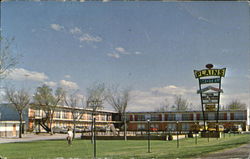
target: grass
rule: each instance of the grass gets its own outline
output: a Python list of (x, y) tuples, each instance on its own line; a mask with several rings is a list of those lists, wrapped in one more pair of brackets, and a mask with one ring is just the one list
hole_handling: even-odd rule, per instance
[[(110, 158), (114, 159), (121, 158), (125, 159), (130, 158), (187, 158), (192, 158), (196, 157), (212, 152), (224, 149), (235, 147), (250, 142), (250, 135), (237, 135), (229, 137), (227, 134), (226, 138), (216, 139), (210, 138), (209, 143), (207, 139), (198, 138), (198, 143), (196, 146), (194, 138), (184, 139), (180, 140), (180, 146), (178, 149), (177, 146), (176, 141), (151, 141), (151, 153), (147, 153), (147, 140), (135, 140), (137, 141), (130, 140), (126, 141), (112, 140), (97, 140), (97, 158)], [(66, 140), (52, 140), (50, 141), (41, 141), (22, 143), (16, 143), (0, 144), (0, 156), (7, 157), (7, 159), (60, 159), (93, 158), (93, 146), (89, 140), (74, 140), (72, 146), (68, 146)]]

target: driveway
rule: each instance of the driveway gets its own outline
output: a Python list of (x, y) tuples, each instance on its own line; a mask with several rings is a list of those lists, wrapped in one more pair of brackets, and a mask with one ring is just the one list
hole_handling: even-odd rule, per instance
[(197, 159), (227, 159), (250, 159), (250, 143), (246, 144), (245, 144), (239, 147), (230, 149), (223, 150), (205, 155), (198, 158)]
[[(66, 141), (67, 134), (56, 134), (52, 135), (46, 134), (38, 134), (40, 135), (32, 134), (26, 134), (22, 137), (24, 138), (0, 138), (0, 144), (5, 143), (10, 143), (23, 142), (27, 142), (43, 140), (52, 140), (65, 139)], [(81, 134), (76, 134), (76, 138), (80, 138)]]

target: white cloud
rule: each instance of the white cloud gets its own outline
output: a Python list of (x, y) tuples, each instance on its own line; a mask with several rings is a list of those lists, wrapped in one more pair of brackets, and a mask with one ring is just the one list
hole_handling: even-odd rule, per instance
[(71, 78), (71, 76), (70, 75), (66, 75), (63, 77), (67, 78)]
[(118, 48), (115, 48), (116, 51), (121, 52), (125, 52), (125, 49), (121, 47), (116, 47)]
[(55, 87), (57, 84), (57, 83), (52, 81), (48, 81), (43, 83), (51, 87)]
[(138, 55), (143, 54), (141, 52), (137, 51), (136, 50), (135, 55)]
[(131, 94), (132, 98), (128, 108), (129, 111), (152, 111), (160, 107), (164, 100), (164, 99), (168, 98), (166, 99), (168, 100), (170, 105), (174, 104), (175, 95), (182, 95), (182, 97), (186, 99), (190, 102), (194, 104), (194, 106), (196, 106), (200, 104), (199, 96), (196, 93), (195, 88), (192, 88), (188, 89), (183, 87), (179, 87), (174, 85), (167, 85), (169, 86), (160, 87), (156, 87), (152, 88), (147, 91), (143, 91), (137, 90), (131, 92)]
[(59, 82), (62, 87), (65, 87), (69, 89), (78, 89), (79, 87), (76, 83), (71, 81), (62, 80)]
[(93, 36), (87, 33), (82, 34), (79, 38), (80, 42), (101, 42), (102, 40), (102, 38), (98, 36)]
[(250, 97), (249, 93), (237, 93), (233, 94), (235, 93), (230, 94), (226, 93), (222, 93), (221, 96), (221, 105), (226, 105), (230, 103), (231, 101), (236, 99), (239, 100), (249, 106), (250, 106), (250, 100), (249, 95)]
[(70, 28), (70, 33), (73, 34), (81, 34), (82, 32), (80, 28), (76, 27), (75, 27), (71, 29)]
[(151, 89), (151, 91), (157, 95), (159, 94), (172, 95), (184, 95), (190, 93), (194, 93), (197, 91), (194, 88), (190, 89), (189, 89), (182, 87), (178, 87), (174, 85), (167, 85), (169, 86), (161, 87), (156, 87)]
[(43, 81), (48, 79), (48, 76), (43, 73), (32, 71), (27, 70), (22, 68), (16, 68), (12, 70), (7, 77), (7, 78), (15, 80), (26, 80), (39, 81)]
[(130, 53), (126, 51), (123, 47), (116, 47), (115, 49), (118, 53), (122, 54), (129, 55)]
[(118, 58), (116, 59), (120, 58), (120, 55), (116, 53), (108, 53), (107, 55), (114, 58)]
[(50, 25), (51, 29), (52, 29), (56, 31), (60, 31), (60, 30), (64, 29), (64, 27), (58, 24), (52, 24)]

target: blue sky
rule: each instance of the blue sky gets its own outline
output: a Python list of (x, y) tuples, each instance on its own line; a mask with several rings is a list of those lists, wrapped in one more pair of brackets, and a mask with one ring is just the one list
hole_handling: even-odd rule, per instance
[(12, 49), (14, 53), (23, 55), (19, 63), (5, 82), (20, 87), (28, 87), (32, 91), (42, 83), (46, 83), (53, 87), (61, 86), (67, 89), (79, 89), (83, 95), (94, 82), (103, 82), (107, 84), (118, 84), (124, 87), (131, 86), (133, 90), (129, 110), (133, 111), (142, 110), (153, 110), (161, 104), (166, 97), (172, 103), (174, 95), (180, 94), (195, 105), (199, 105), (199, 97), (196, 93), (198, 82), (194, 77), (193, 70), (204, 69), (207, 63), (212, 63), (217, 68), (227, 67), (226, 76), (223, 80), (222, 87), (225, 91), (220, 102), (225, 105), (232, 99), (239, 99), (249, 105), (250, 87), (249, 83), (250, 77), (250, 37), (249, 4), (245, 2), (105, 2), (86, 2), (82, 3), (74, 2), (3, 2), (1, 10), (2, 36), (7, 37), (16, 37)]

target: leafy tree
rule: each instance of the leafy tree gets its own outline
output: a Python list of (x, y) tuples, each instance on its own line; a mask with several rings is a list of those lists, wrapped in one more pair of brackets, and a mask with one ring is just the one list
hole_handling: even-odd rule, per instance
[(6, 97), (8, 101), (12, 104), (18, 113), (19, 117), (19, 138), (22, 138), (22, 134), (23, 126), (22, 121), (23, 123), (23, 114), (24, 112), (28, 107), (30, 103), (30, 96), (28, 92), (23, 89), (19, 90), (18, 90), (11, 88), (7, 88), (6, 91)]
[(229, 110), (233, 110), (246, 109), (247, 107), (247, 105), (239, 100), (237, 99), (235, 99), (231, 101), (227, 106), (227, 107)]
[(48, 86), (44, 84), (40, 87), (37, 88), (34, 97), (34, 103), (36, 108), (43, 111), (45, 115), (45, 116), (42, 117), (42, 119), (39, 124), (48, 132), (51, 132), (52, 135), (53, 133), (52, 125), (53, 121), (54, 113), (56, 108), (59, 103), (59, 102), (63, 101), (63, 100), (65, 96), (65, 91), (61, 88), (57, 88), (54, 94), (53, 93), (53, 89), (52, 89)]

